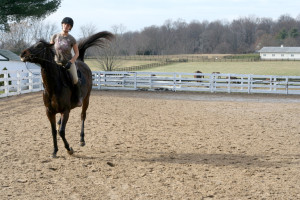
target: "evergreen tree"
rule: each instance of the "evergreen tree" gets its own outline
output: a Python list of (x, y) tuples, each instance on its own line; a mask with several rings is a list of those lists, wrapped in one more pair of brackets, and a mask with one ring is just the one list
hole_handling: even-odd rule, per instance
[(277, 38), (283, 40), (287, 38), (288, 36), (288, 31), (287, 33), (286, 29), (283, 29), (278, 33)]
[(299, 33), (297, 28), (293, 28), (290, 32), (289, 34), (291, 38), (295, 38), (300, 35), (299, 34)]
[(19, 21), (26, 18), (42, 18), (56, 11), (59, 7), (61, 3), (61, 0), (1, 0), (0, 3), (0, 30), (4, 31), (2, 30), (8, 31), (9, 29), (8, 23), (12, 21)]

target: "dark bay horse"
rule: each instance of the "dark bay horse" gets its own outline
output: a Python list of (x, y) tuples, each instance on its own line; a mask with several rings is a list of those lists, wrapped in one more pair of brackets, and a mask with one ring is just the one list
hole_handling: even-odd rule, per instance
[[(36, 63), (40, 65), (44, 88), (43, 97), (44, 104), (46, 108), (46, 113), (51, 125), (54, 148), (53, 157), (56, 157), (58, 149), (57, 143), (56, 114), (60, 112), (59, 129), (59, 133), (69, 154), (73, 154), (73, 150), (69, 145), (65, 137), (65, 129), (69, 116), (70, 110), (76, 107), (77, 101), (75, 91), (73, 87), (72, 82), (65, 69), (54, 62), (54, 52), (53, 45), (42, 40), (23, 51), (20, 56), (22, 61)], [(104, 31), (93, 35), (78, 43), (79, 52), (79, 56), (76, 62), (76, 65), (78, 69), (78, 75), (81, 80), (81, 92), (83, 99), (81, 118), (81, 138), (80, 140), (81, 146), (85, 146), (84, 133), (84, 122), (86, 118), (86, 113), (89, 103), (89, 99), (92, 87), (92, 73), (89, 67), (84, 62), (84, 55), (87, 48), (94, 46), (104, 47), (105, 41), (111, 40), (114, 36), (109, 32)]]
[[(198, 70), (193, 73), (198, 73), (194, 75), (194, 78), (201, 79), (205, 77), (203, 75), (199, 75), (197, 74), (201, 74), (203, 73), (199, 70)], [(197, 82), (203, 82), (201, 80), (197, 80)]]

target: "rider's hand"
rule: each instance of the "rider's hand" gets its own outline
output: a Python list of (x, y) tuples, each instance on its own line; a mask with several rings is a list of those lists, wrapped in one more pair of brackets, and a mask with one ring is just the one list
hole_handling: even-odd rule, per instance
[(63, 67), (66, 69), (70, 69), (70, 68), (72, 64), (69, 60), (68, 63)]

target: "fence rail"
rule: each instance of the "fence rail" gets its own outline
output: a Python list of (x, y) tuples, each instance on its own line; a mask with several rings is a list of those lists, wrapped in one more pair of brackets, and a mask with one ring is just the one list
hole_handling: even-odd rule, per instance
[(24, 70), (3, 70), (1, 71), (0, 72), (0, 98), (3, 97), (11, 96), (16, 95), (27, 93), (35, 92), (43, 90), (42, 79), (40, 74), (40, 70), (30, 70), (32, 71)]
[[(173, 73), (151, 72), (138, 72), (104, 71), (93, 71), (93, 89), (104, 90), (159, 90), (182, 91), (199, 91), (215, 93), (216, 92), (237, 93), (263, 93), (286, 94), (295, 94), (300, 95), (300, 76), (282, 76), (260, 75), (230, 74), (213, 74), (203, 73), (199, 74), (195, 73)], [(42, 78), (39, 70), (35, 71), (12, 71), (4, 70), (0, 72), (0, 98), (15, 95), (43, 90)]]
[(93, 74), (93, 89), (116, 90), (160, 90), (183, 91), (193, 91), (220, 92), (235, 93), (233, 92), (246, 93), (263, 93), (286, 94), (300, 94), (300, 76), (279, 76), (257, 75), (229, 74), (210, 74), (204, 73), (200, 74), (192, 73), (169, 73), (147, 72), (113, 72), (95, 71)]

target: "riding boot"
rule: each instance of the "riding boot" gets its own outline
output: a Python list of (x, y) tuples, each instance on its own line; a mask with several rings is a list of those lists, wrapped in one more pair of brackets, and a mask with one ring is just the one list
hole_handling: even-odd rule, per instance
[(82, 102), (81, 89), (80, 85), (81, 86), (80, 81), (77, 82), (77, 83), (77, 84), (74, 85), (76, 92), (77, 98), (78, 102), (77, 100), (78, 104), (77, 102), (77, 107), (81, 107), (82, 106)]

